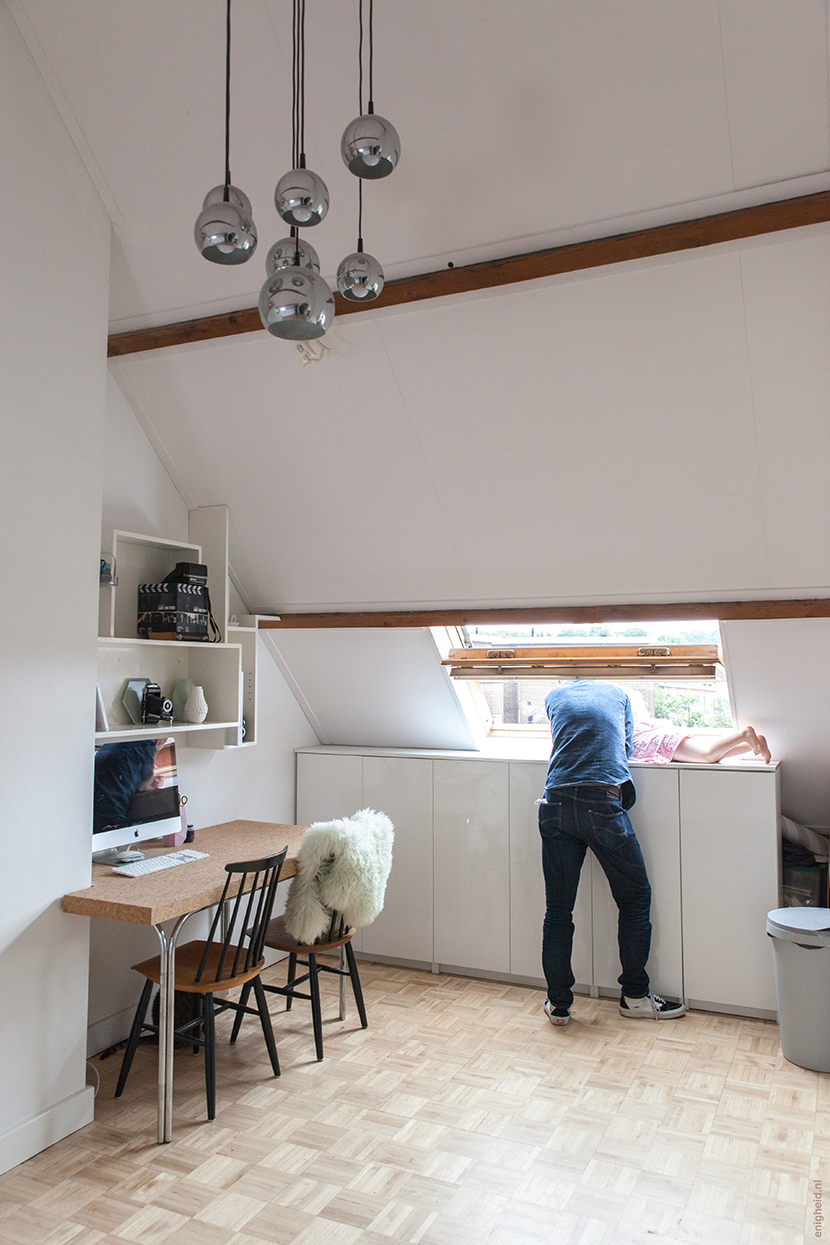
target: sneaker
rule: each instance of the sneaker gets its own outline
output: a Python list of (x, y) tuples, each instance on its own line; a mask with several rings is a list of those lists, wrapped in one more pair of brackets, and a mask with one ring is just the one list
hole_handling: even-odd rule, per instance
[(682, 1016), (686, 1010), (685, 1005), (681, 1003), (671, 1003), (656, 994), (650, 993), (642, 998), (629, 998), (621, 993), (619, 1010), (622, 1015), (634, 1018), (652, 1018), (658, 1020)]
[(566, 1026), (570, 1021), (570, 1014), (569, 1009), (557, 1008), (552, 1005), (549, 1000), (545, 1000), (544, 1009), (552, 1025), (557, 1026)]

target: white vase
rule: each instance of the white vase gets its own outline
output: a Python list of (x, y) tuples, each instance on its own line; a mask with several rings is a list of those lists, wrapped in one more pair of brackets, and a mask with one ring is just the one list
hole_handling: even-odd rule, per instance
[(184, 708), (184, 720), (193, 724), (201, 724), (206, 718), (208, 711), (208, 707), (202, 686), (195, 685), (192, 689), (187, 698)]

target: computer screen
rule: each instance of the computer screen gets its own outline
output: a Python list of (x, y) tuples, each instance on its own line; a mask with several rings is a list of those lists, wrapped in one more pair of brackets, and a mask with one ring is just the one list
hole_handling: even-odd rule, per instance
[(96, 748), (93, 809), (93, 852), (97, 854), (103, 849), (121, 849), (119, 856), (139, 841), (177, 832), (181, 826), (178, 791), (175, 740), (171, 737), (104, 743)]

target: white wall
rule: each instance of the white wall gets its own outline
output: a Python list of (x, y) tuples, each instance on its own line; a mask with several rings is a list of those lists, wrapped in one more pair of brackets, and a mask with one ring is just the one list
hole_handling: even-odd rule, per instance
[[(295, 748), (319, 741), (261, 639), (259, 643), (257, 744), (250, 748), (215, 750), (177, 746), (180, 791), (188, 796), (188, 820), (195, 828), (198, 846), (198, 828), (238, 818), (293, 823), (295, 814)], [(108, 384), (101, 542), (108, 549), (113, 528), (184, 541), (188, 540), (188, 510), (112, 377)], [(88, 1052), (99, 1052), (125, 1037), (143, 980), (129, 971), (131, 964), (158, 952), (158, 940), (153, 930), (93, 920), (91, 931)], [(191, 922), (194, 937), (199, 927)]]
[(0, 620), (3, 702), (0, 783), (0, 987), (5, 1006), (0, 1036), (0, 1171), (12, 1167), (90, 1120), (93, 1092), (85, 1086), (88, 922), (60, 911), (62, 894), (88, 884), (95, 649), (110, 229), (104, 210), (5, 6), (0, 3), (0, 150), (10, 214), (0, 242), (0, 366), (3, 424), (0, 565), (5, 598)]
[(781, 760), (781, 804), (783, 814), (803, 824), (818, 827), (830, 827), (830, 774), (827, 743), (827, 706), (830, 701), (830, 619), (791, 619), (725, 623), (720, 626), (735, 719), (742, 725), (750, 724), (766, 735), (774, 756)]
[(476, 737), (461, 707), (458, 693), (441, 664), (438, 649), (429, 629), (350, 629), (266, 630), (265, 643), (273, 650), (281, 669), (303, 704), (321, 742), (344, 745), (419, 748), (474, 749), (477, 745)]

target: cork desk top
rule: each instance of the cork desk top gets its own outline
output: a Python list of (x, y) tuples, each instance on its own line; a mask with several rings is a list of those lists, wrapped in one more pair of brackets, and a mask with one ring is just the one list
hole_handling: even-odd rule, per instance
[[(307, 827), (283, 824), (240, 820), (196, 830), (193, 848), (208, 853), (206, 858), (137, 878), (131, 878), (112, 873), (112, 866), (93, 864), (91, 887), (64, 895), (62, 911), (141, 925), (151, 926), (219, 903), (226, 876), (224, 865), (232, 861), (254, 860), (278, 852), (287, 844), (288, 851), (280, 878), (290, 878), (296, 873), (298, 848)], [(149, 847), (145, 844), (142, 849), (149, 858), (174, 849)]]

